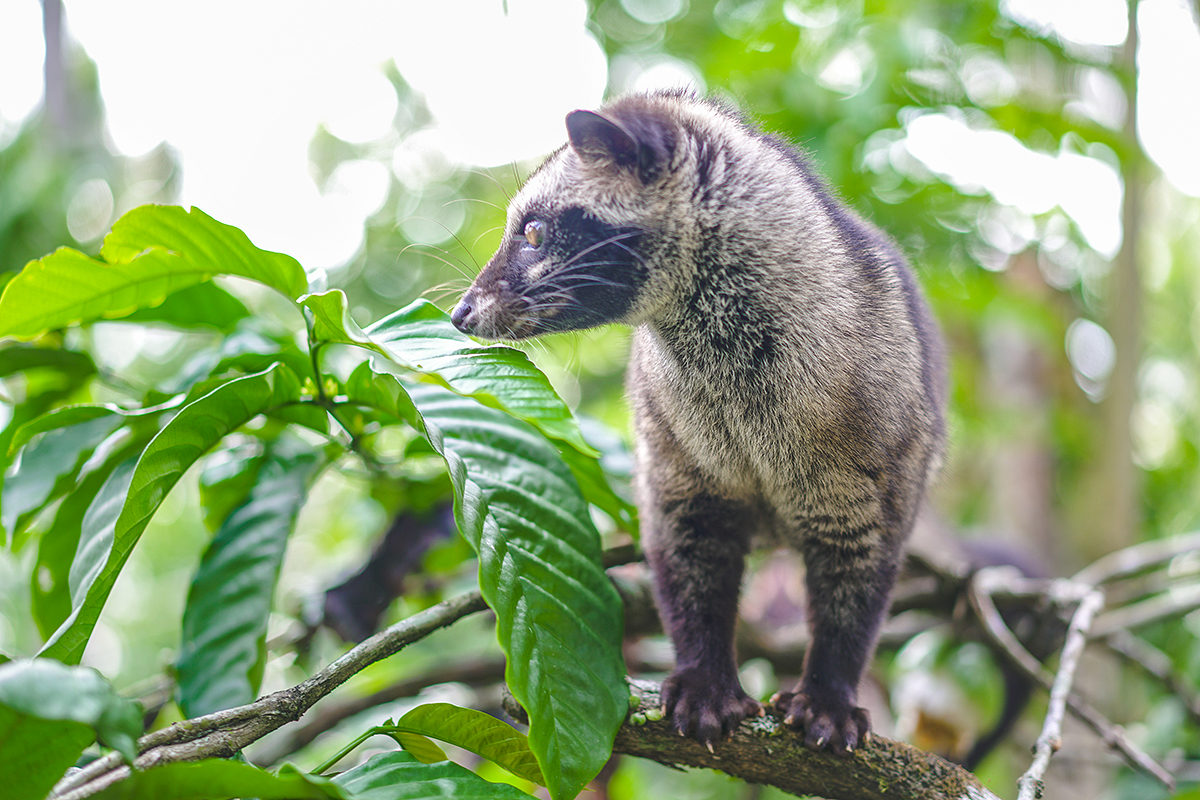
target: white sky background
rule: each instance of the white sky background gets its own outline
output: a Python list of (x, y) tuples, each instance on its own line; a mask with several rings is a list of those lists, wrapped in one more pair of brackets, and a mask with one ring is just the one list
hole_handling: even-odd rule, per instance
[[(544, 154), (566, 139), (562, 121), (567, 110), (598, 105), (607, 80), (601, 47), (586, 30), (584, 0), (509, 0), (506, 17), (500, 0), (415, 1), (362, 0), (349, 4), (271, 0), (214, 0), (201, 4), (178, 4), (152, 0), (66, 0), (68, 29), (97, 63), (114, 145), (126, 154), (141, 154), (165, 139), (179, 151), (184, 169), (180, 200), (245, 229), (257, 245), (294, 254), (310, 269), (333, 267), (352, 256), (361, 241), (363, 219), (382, 204), (388, 183), (383, 167), (360, 162), (339, 173), (336, 190), (322, 197), (309, 174), (306, 149), (318, 123), (349, 141), (369, 141), (385, 134), (395, 110), (395, 97), (380, 68), (392, 58), (411, 85), (424, 94), (439, 126), (429, 137), (455, 161), (491, 167)], [(935, 113), (909, 126), (907, 148), (929, 168), (959, 185), (982, 185), (1003, 201), (1035, 214), (1059, 204), (1079, 223), (1090, 244), (1108, 256), (1119, 246), (1120, 186), (1114, 171), (1100, 160), (1069, 153), (1033, 155), (1006, 133), (973, 131), (959, 121)], [(1141, 131), (1146, 148), (1178, 188), (1200, 197), (1200, 161), (1193, 132), (1200, 129), (1200, 36), (1183, 0), (1144, 0), (1141, 4)], [(0, 1), (0, 143), (40, 100), (43, 58), (40, 7), (37, 0)], [(1050, 25), (1064, 38), (1083, 43), (1114, 44), (1125, 38), (1123, 0), (1009, 0), (1010, 13), (1030, 23)], [(667, 70), (665, 81), (677, 81), (680, 72)]]
[[(156, 0), (65, 0), (68, 29), (97, 63), (112, 139), (119, 152), (139, 155), (165, 140), (178, 150), (182, 161), (181, 204), (199, 206), (212, 216), (243, 228), (259, 246), (294, 254), (310, 269), (333, 266), (351, 257), (361, 241), (363, 219), (379, 207), (387, 190), (386, 174), (362, 162), (340, 176), (340, 190), (322, 198), (309, 174), (307, 149), (319, 123), (348, 141), (370, 141), (387, 133), (397, 102), (381, 67), (392, 58), (408, 81), (424, 94), (439, 123), (437, 140), (454, 161), (493, 166), (546, 153), (566, 139), (563, 118), (573, 108), (597, 105), (606, 84), (605, 57), (599, 45), (584, 29), (586, 6), (582, 0), (511, 0), (506, 18), (500, 0), (308, 2), (289, 0), (210, 0), (204, 3), (166, 3)], [(38, 0), (0, 1), (0, 142), (39, 101), (44, 56)]]

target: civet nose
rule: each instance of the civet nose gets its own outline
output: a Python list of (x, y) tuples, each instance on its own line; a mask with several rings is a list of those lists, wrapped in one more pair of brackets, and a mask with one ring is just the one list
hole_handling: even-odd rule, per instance
[(451, 312), (450, 316), (452, 324), (461, 332), (469, 334), (473, 333), (474, 324), (469, 320), (475, 309), (468, 296), (464, 296), (454, 308)]

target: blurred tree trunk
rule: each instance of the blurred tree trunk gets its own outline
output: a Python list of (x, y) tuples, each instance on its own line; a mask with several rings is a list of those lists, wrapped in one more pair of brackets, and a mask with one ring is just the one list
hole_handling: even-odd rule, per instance
[(65, 37), (63, 27), (63, 9), (62, 0), (43, 0), (43, 32), (45, 44), (44, 77), (44, 100), (46, 121), (52, 134), (53, 145), (63, 146), (71, 142), (73, 125), (65, 56)]
[[(1025, 326), (1012, 320), (990, 322), (984, 329), (982, 353), (988, 381), (986, 390), (999, 429), (1004, 431), (990, 450), (989, 520), (993, 536), (1019, 544), (1020, 550), (1047, 560), (1046, 569), (1053, 572), (1064, 557), (1056, 510), (1057, 460), (1053, 449), (1052, 384), (1044, 343)], [(1052, 291), (1043, 280), (1031, 251), (1016, 255), (1003, 276), (1013, 295), (1028, 295), (1036, 303), (1050, 305), (1053, 301)]]
[(1081, 555), (1087, 559), (1124, 547), (1138, 540), (1140, 524), (1140, 475), (1132, 459), (1132, 416), (1137, 394), (1137, 377), (1141, 353), (1142, 287), (1138, 261), (1138, 247), (1145, 187), (1145, 162), (1138, 138), (1137, 123), (1137, 51), (1138, 47), (1137, 0), (1128, 0), (1128, 30), (1122, 57), (1127, 106), (1124, 130), (1125, 151), (1120, 155), (1124, 188), (1122, 215), (1123, 239), (1109, 279), (1106, 327), (1115, 344), (1115, 360), (1102, 410), (1104, 423), (1092, 520), (1079, 544)]

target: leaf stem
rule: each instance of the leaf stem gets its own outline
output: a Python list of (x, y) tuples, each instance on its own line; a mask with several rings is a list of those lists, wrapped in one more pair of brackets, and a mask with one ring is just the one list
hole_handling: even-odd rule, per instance
[(304, 316), (308, 334), (309, 351), (313, 370), (313, 378), (316, 391), (315, 402), (326, 410), (329, 415), (348, 436), (350, 441), (344, 445), (352, 452), (357, 455), (371, 473), (377, 475), (386, 475), (386, 469), (372, 453), (362, 446), (362, 434), (353, 430), (337, 413), (339, 405), (326, 394), (324, 386), (324, 374), (320, 367), (320, 351), (328, 342), (316, 341), (314, 337), (315, 320), (311, 311), (305, 310)]
[(322, 775), (360, 745), (373, 736), (388, 733), (385, 729), (377, 726), (369, 729), (340, 750), (330, 758), (312, 770), (313, 774)]

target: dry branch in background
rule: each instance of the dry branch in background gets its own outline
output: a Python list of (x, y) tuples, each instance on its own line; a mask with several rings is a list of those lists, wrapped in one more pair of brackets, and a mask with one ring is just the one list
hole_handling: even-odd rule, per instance
[(1078, 585), (1068, 585), (1073, 593), (1086, 592), (1079, 600), (1076, 611), (1072, 618), (1060, 661), (1059, 668), (1050, 691), (1050, 702), (1043, 728), (1035, 747), (1035, 758), (1029, 769), (1018, 780), (1019, 793), (1018, 800), (1033, 800), (1042, 796), (1044, 786), (1043, 777), (1049, 765), (1049, 759), (1061, 746), (1062, 727), (1068, 695), (1079, 659), (1086, 643), (1086, 633), (1092, 619), (1104, 602), (1103, 594), (1094, 588)]

